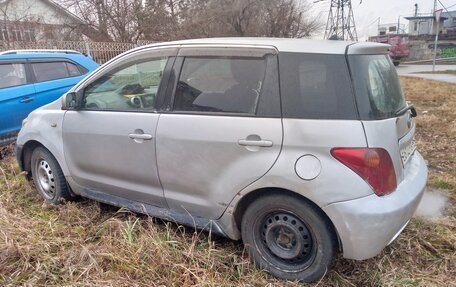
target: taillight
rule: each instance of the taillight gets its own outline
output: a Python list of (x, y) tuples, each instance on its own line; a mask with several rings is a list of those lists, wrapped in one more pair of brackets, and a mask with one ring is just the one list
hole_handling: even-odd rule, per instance
[(358, 174), (362, 178), (372, 187), (376, 195), (381, 196), (389, 194), (395, 190), (397, 186), (396, 176), (393, 164), (390, 155), (385, 149), (379, 148), (335, 148), (331, 150), (331, 154), (338, 160)]

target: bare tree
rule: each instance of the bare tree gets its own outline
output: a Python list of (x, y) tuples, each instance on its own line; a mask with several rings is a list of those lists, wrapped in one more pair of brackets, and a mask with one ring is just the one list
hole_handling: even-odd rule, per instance
[(199, 0), (207, 2), (205, 6), (199, 7), (193, 15), (193, 18), (202, 19), (200, 24), (211, 31), (205, 33), (210, 36), (256, 36), (279, 37), (308, 37), (322, 28), (323, 24), (319, 19), (310, 13), (311, 5), (306, 2), (294, 0), (227, 0), (223, 1), (211, 0)]
[(142, 0), (61, 0), (60, 4), (75, 13), (83, 22), (86, 26), (91, 28), (94, 32), (98, 33), (98, 38), (105, 41), (136, 42), (142, 36), (142, 32), (139, 26), (140, 21), (143, 16)]
[[(27, 29), (32, 27), (39, 23), (40, 21), (39, 17), (31, 16), (30, 9), (31, 11), (31, 4), (24, 0), (23, 7), (18, 7), (9, 1), (5, 1), (0, 4), (0, 28), (1, 36), (3, 44), (6, 48), (10, 47), (12, 41), (24, 40), (22, 38), (23, 34), (21, 30)], [(36, 36), (34, 32), (33, 35), (28, 35), (29, 38), (33, 37), (34, 40)]]
[(271, 37), (286, 37), (297, 38), (308, 37), (317, 31), (322, 28), (322, 24), (317, 17), (316, 17), (304, 12), (310, 10), (310, 5), (306, 3), (298, 3), (294, 0), (275, 0), (273, 1), (266, 1), (264, 9), (266, 13), (263, 14), (262, 25), (264, 28), (264, 35)]
[(188, 38), (224, 36), (259, 36), (282, 37), (306, 37), (310, 36), (322, 27), (322, 23), (309, 12), (311, 5), (302, 0), (206, 0), (59, 0), (63, 5), (80, 17), (87, 27), (90, 27), (108, 41), (133, 42), (144, 39), (161, 41)]

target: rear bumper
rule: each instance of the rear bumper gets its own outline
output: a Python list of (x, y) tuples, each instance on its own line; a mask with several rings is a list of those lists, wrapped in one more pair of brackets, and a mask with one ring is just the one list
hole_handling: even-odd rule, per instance
[(331, 204), (323, 208), (334, 224), (340, 238), (343, 250), (343, 256), (346, 258), (360, 260), (367, 259), (375, 256), (381, 252), (383, 248), (393, 241), (405, 227), (414, 213), (423, 195), (427, 179), (427, 168), (423, 158), (417, 151), (409, 163), (404, 175), (404, 179), (398, 186), (396, 191), (389, 195), (382, 197), (372, 195), (354, 200)]

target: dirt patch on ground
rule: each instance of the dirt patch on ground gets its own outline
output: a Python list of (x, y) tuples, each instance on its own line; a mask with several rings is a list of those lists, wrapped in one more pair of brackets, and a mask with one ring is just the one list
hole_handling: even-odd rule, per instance
[(0, 160), (2, 160), (8, 157), (13, 155), (14, 149), (13, 144), (11, 144), (6, 146), (0, 147)]

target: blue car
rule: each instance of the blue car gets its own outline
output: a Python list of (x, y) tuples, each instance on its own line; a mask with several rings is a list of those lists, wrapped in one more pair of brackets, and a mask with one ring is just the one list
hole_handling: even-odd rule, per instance
[(34, 50), (10, 51), (0, 53), (0, 145), (14, 141), (21, 126), (22, 121), (27, 117), (30, 112), (37, 108), (53, 101), (57, 99), (71, 88), (87, 75), (98, 67), (99, 65), (90, 58), (76, 51)]

